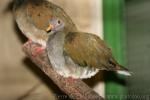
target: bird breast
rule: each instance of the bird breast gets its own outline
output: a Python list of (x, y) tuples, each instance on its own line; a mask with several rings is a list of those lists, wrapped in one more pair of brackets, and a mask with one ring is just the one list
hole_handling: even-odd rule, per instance
[(90, 78), (90, 77), (95, 75), (99, 70), (94, 68), (86, 67), (79, 66), (78, 64), (74, 63), (72, 59), (71, 59), (68, 54), (67, 56), (64, 52), (64, 46), (65, 34), (64, 34), (60, 32), (61, 33), (57, 33), (50, 37), (47, 43), (47, 50), (48, 56), (54, 70), (61, 75), (65, 77), (82, 78), (80, 79), (86, 78)]

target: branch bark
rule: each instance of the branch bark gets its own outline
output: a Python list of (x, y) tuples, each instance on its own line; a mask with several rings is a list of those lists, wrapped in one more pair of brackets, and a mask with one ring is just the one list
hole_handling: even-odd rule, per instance
[(45, 51), (40, 54), (39, 54), (35, 56), (33, 56), (33, 52), (34, 53), (36, 48), (41, 46), (39, 45), (34, 43), (28, 42), (26, 42), (23, 47), (23, 50), (27, 55), (41, 70), (51, 79), (52, 79), (57, 86), (70, 97), (73, 99), (82, 100), (105, 100), (95, 92), (81, 80), (80, 79), (76, 79), (72, 81), (71, 82), (69, 78), (65, 78), (56, 73), (52, 68), (48, 58), (47, 55), (47, 53)]

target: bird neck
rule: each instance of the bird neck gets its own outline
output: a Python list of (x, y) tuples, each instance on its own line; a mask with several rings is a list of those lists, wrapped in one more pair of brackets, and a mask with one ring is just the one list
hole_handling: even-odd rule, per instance
[(64, 63), (63, 50), (64, 39), (65, 35), (63, 33), (59, 32), (52, 34), (49, 38), (47, 42), (46, 49), (47, 47), (48, 56), (51, 62), (52, 66), (56, 66), (54, 67), (58, 68), (62, 66), (64, 66)]
[(52, 45), (56, 45), (65, 43), (64, 42), (65, 36), (66, 34), (62, 31), (58, 31), (60, 32), (56, 32), (49, 36), (48, 43), (47, 41), (48, 45), (50, 43)]

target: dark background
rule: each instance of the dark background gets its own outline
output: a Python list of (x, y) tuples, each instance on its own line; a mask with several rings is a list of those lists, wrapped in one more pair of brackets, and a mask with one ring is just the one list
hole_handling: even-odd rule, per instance
[(127, 28), (127, 50), (128, 56), (127, 54), (128, 65), (129, 69), (133, 71), (134, 73), (132, 77), (133, 78), (129, 78), (128, 83), (129, 87), (128, 90), (129, 95), (132, 94), (146, 96), (146, 95), (150, 95), (150, 0), (126, 0), (126, 4)]

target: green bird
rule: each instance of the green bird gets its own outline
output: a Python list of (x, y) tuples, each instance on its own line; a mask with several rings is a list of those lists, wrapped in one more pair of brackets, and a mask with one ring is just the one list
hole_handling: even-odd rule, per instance
[(61, 75), (65, 77), (79, 78), (83, 79), (84, 78), (89, 78), (92, 76), (93, 76), (100, 70), (114, 71), (125, 75), (131, 75), (129, 71), (125, 68), (120, 65), (117, 62), (112, 55), (111, 49), (105, 44), (103, 40), (102, 40), (97, 36), (93, 34), (89, 33), (76, 31), (77, 32), (70, 32), (66, 33), (64, 28), (65, 24), (63, 21), (57, 18), (54, 18), (49, 21), (50, 26), (52, 26), (51, 29), (51, 35), (50, 35), (46, 45), (48, 56), (53, 68), (57, 72)]

